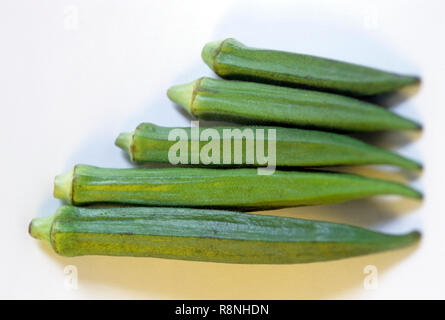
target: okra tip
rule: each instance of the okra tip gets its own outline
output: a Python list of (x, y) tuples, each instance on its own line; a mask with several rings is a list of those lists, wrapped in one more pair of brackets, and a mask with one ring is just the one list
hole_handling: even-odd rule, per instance
[(386, 181), (380, 180), (379, 182), (381, 187), (383, 188), (380, 190), (384, 192), (380, 192), (377, 194), (387, 194), (398, 195), (406, 197), (420, 200), (423, 199), (423, 194), (422, 192), (411, 187), (407, 185), (395, 182)]
[(126, 132), (119, 134), (119, 135), (115, 141), (115, 145), (119, 147), (123, 150), (129, 155), (131, 160), (133, 161), (132, 149), (133, 139), (134, 132)]
[(408, 187), (407, 187), (404, 192), (401, 192), (400, 195), (406, 196), (412, 198), (422, 200), (423, 198), (423, 194), (421, 191)]
[(422, 81), (420, 76), (412, 75), (405, 75), (407, 76), (403, 76), (405, 83), (403, 83), (407, 86), (416, 86), (420, 85)]
[(63, 174), (58, 175), (55, 177), (54, 186), (54, 197), (65, 201), (68, 203), (72, 203), (72, 182), (74, 173), (74, 169), (73, 168), (70, 172)]
[(394, 157), (388, 159), (388, 163), (393, 162), (391, 163), (400, 167), (403, 168), (410, 170), (416, 170), (420, 171), (423, 170), (423, 164), (418, 161), (397, 155)]
[(193, 93), (196, 81), (190, 83), (182, 85), (173, 86), (168, 89), (167, 94), (170, 100), (183, 107), (189, 112), (192, 113), (191, 107), (192, 103)]
[(401, 240), (400, 247), (403, 247), (411, 245), (417, 243), (421, 238), (421, 232), (417, 231), (413, 231), (401, 236), (400, 239)]
[(224, 40), (220, 41), (212, 42), (210, 42), (206, 44), (203, 48), (202, 53), (202, 58), (207, 65), (212, 69), (214, 69), (214, 64), (215, 58), (219, 51), (221, 45)]
[(36, 239), (45, 241), (49, 243), (50, 243), (50, 236), (52, 224), (54, 219), (55, 215), (51, 215), (53, 216), (39, 218), (35, 218), (30, 222), (28, 231), (31, 236)]
[(418, 241), (421, 239), (421, 232), (416, 230), (417, 231), (413, 231), (408, 234), (410, 234), (412, 239), (413, 239), (413, 242)]
[(392, 116), (392, 124), (386, 129), (401, 130), (414, 130), (418, 131), (422, 130), (422, 125), (418, 122), (414, 120), (410, 119), (394, 114)]
[(418, 85), (422, 83), (422, 80), (420, 76), (412, 76), (412, 84)]
[(419, 131), (423, 130), (423, 125), (420, 123), (416, 122), (416, 130), (420, 130)]
[(407, 169), (412, 169), (421, 171), (422, 169), (423, 171), (423, 164), (419, 162), (414, 160), (409, 160), (412, 162), (412, 166), (410, 167), (409, 168), (407, 164)]

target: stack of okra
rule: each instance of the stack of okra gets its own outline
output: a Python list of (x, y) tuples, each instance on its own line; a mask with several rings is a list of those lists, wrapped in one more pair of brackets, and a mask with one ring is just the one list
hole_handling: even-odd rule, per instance
[[(399, 235), (384, 234), (348, 225), (248, 213), (244, 211), (333, 203), (371, 196), (389, 194), (421, 199), (421, 194), (407, 185), (350, 174), (315, 170), (309, 167), (379, 164), (391, 165), (410, 170), (420, 170), (421, 164), (389, 151), (375, 147), (341, 133), (359, 131), (402, 130), (419, 130), (420, 125), (360, 98), (389, 92), (420, 82), (417, 77), (400, 75), (353, 64), (300, 54), (247, 47), (233, 39), (205, 44), (202, 53), (203, 61), (224, 80), (201, 78), (189, 84), (171, 87), (168, 91), (169, 98), (186, 109), (197, 119), (229, 121), (243, 126), (188, 128), (169, 128), (143, 122), (133, 132), (120, 134), (115, 143), (127, 152), (134, 163), (170, 163), (182, 165), (158, 168), (112, 169), (77, 164), (69, 173), (56, 176), (54, 196), (67, 202), (53, 216), (33, 219), (30, 225), (30, 234), (36, 238), (47, 241), (57, 253), (66, 256), (93, 255), (138, 256), (214, 262), (272, 264), (323, 261), (344, 258), (404, 247), (417, 241), (421, 235), (417, 232)], [(258, 155), (258, 139), (262, 141), (270, 156), (273, 152), (276, 170), (258, 171), (265, 162)], [(241, 154), (227, 152), (223, 146), (241, 144)], [(208, 129), (217, 134), (220, 140), (210, 144)], [(172, 132), (185, 133), (178, 139), (171, 139)], [(263, 132), (261, 138), (246, 134), (250, 132)], [(178, 150), (182, 153), (177, 162), (171, 162)], [(257, 158), (247, 155), (253, 150)], [(238, 136), (224, 134), (238, 132)]]

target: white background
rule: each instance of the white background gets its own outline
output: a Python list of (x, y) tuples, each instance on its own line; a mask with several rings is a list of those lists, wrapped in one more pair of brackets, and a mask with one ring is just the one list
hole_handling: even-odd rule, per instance
[[(2, 152), (1, 157), (0, 260), (0, 298), (245, 298), (249, 299), (342, 298), (445, 298), (445, 214), (443, 208), (444, 158), (443, 146), (445, 103), (444, 77), (445, 73), (443, 37), (445, 33), (445, 1), (258, 1), (22, 1), (1, 1), (0, 8), (0, 95)], [(250, 46), (280, 49), (329, 57), (400, 72), (420, 74), (423, 80), (421, 89), (403, 92), (411, 98), (387, 101), (395, 112), (417, 119), (425, 125), (422, 133), (376, 135), (371, 141), (423, 161), (425, 168), (421, 175), (399, 171), (381, 172), (372, 167), (353, 170), (359, 173), (410, 183), (425, 192), (424, 203), (396, 198), (376, 198), (329, 206), (281, 210), (276, 213), (283, 215), (343, 222), (393, 233), (422, 229), (423, 239), (417, 247), (381, 254), (326, 263), (278, 266), (217, 264), (143, 258), (86, 257), (66, 258), (57, 256), (45, 245), (30, 237), (27, 232), (28, 223), (34, 217), (52, 214), (61, 203), (51, 197), (54, 175), (67, 171), (77, 162), (107, 167), (130, 167), (128, 161), (113, 142), (119, 132), (132, 130), (139, 123), (145, 121), (167, 126), (188, 126), (190, 121), (166, 96), (166, 89), (172, 85), (191, 81), (203, 75), (215, 76), (200, 59), (201, 48), (206, 42), (223, 39), (231, 36)], [(378, 271), (378, 287), (373, 290), (364, 289), (364, 267), (374, 264)], [(74, 265), (78, 271), (78, 289), (67, 286), (64, 267)]]

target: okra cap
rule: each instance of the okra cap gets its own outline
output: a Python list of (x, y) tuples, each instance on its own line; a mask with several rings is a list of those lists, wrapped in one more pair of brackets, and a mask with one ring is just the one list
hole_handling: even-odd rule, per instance
[(133, 157), (133, 138), (134, 132), (126, 132), (119, 134), (119, 135), (115, 141), (115, 145), (119, 147), (127, 153), (132, 161), (134, 160)]
[(214, 69), (214, 65), (215, 59), (217, 55), (219, 52), (221, 45), (224, 40), (220, 40), (222, 41), (211, 42), (207, 43), (204, 47), (202, 51), (202, 58), (207, 65), (212, 69)]
[(75, 168), (74, 168), (67, 173), (58, 175), (55, 177), (54, 186), (54, 197), (65, 201), (70, 204), (72, 203), (72, 183), (74, 175), (74, 172)]
[(46, 217), (39, 218), (35, 218), (30, 222), (28, 231), (31, 236), (39, 240), (45, 241), (49, 243), (50, 243), (52, 225), (56, 214), (54, 214), (54, 215)]
[(193, 114), (192, 109), (192, 103), (195, 85), (196, 85), (197, 80), (190, 83), (182, 85), (173, 86), (168, 89), (167, 94), (170, 100), (183, 107), (190, 113)]

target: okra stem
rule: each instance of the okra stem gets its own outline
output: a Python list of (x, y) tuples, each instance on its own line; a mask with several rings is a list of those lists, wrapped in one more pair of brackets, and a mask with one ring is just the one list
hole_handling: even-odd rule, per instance
[(54, 182), (55, 186), (54, 191), (54, 197), (65, 201), (69, 202), (72, 197), (73, 186), (72, 184), (74, 176), (75, 168), (74, 168), (67, 173), (57, 175)]
[(32, 220), (29, 226), (29, 232), (31, 236), (35, 238), (46, 242), (50, 244), (50, 237), (51, 229), (55, 216), (56, 215), (51, 216), (39, 218), (36, 218)]
[(129, 132), (131, 133), (120, 133), (118, 137), (114, 143), (128, 153), (127, 154), (131, 157), (130, 158), (132, 162), (134, 160), (133, 155), (134, 152), (133, 147), (133, 137), (134, 133)]

